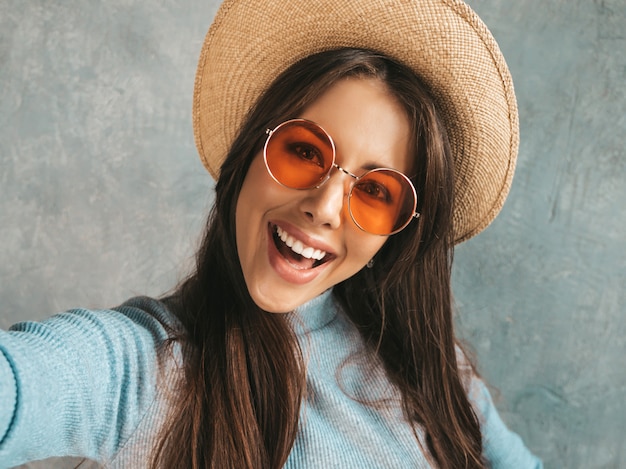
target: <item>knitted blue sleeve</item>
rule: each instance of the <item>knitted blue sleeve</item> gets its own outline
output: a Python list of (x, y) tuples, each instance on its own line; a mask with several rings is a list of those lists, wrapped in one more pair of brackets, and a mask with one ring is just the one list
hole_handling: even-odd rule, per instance
[(475, 407), (481, 422), (481, 429), (483, 437), (483, 453), (491, 469), (543, 469), (542, 461), (531, 453), (517, 434), (509, 430), (501, 418), (494, 404), (488, 389), (482, 380), (474, 377), (471, 387), (470, 397)]
[(0, 468), (8, 468), (29, 461), (56, 456), (80, 456), (102, 461), (111, 457), (134, 431), (155, 395), (158, 366), (157, 349), (168, 336), (164, 325), (173, 321), (163, 304), (147, 298), (136, 298), (113, 310), (90, 311), (81, 309), (59, 314), (42, 323), (19, 323), (7, 331), (0, 331)]

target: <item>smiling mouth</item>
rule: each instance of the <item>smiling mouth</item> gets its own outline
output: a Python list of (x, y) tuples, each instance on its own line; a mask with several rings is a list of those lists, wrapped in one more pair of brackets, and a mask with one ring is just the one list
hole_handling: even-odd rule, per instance
[(331, 260), (335, 256), (324, 251), (306, 245), (276, 225), (271, 224), (271, 227), (273, 239), (278, 252), (283, 256), (292, 267), (299, 270), (312, 269), (320, 266)]

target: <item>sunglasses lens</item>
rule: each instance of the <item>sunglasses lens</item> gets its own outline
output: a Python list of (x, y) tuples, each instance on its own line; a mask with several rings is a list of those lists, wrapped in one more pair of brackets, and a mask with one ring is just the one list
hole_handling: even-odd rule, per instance
[(328, 135), (317, 125), (308, 121), (292, 120), (284, 123), (277, 127), (266, 141), (264, 152), (264, 156), (267, 168), (274, 179), (281, 184), (287, 187), (297, 189), (308, 189), (316, 187), (323, 183), (330, 171), (334, 161), (334, 149), (333, 144)]
[(397, 232), (406, 226), (412, 217), (416, 207), (416, 195), (412, 185), (406, 176), (396, 170), (382, 169), (376, 169), (367, 173), (355, 183), (350, 193), (349, 206), (351, 215), (356, 224), (369, 233), (381, 235), (387, 235)]

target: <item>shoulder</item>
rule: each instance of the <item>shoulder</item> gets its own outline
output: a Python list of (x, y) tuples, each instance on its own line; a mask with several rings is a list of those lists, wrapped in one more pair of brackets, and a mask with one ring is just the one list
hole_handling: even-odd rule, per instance
[(174, 307), (177, 300), (173, 297), (168, 297), (161, 300), (144, 296), (139, 296), (130, 299), (118, 306), (110, 310), (121, 314), (130, 320), (140, 325), (148, 326), (156, 321), (159, 325), (172, 332), (178, 332), (182, 331), (182, 326), (174, 312)]
[(75, 348), (93, 349), (98, 346), (106, 346), (108, 350), (115, 349), (124, 350), (130, 347), (153, 348), (183, 329), (167, 302), (147, 297), (134, 297), (116, 307), (108, 309), (97, 309), (75, 308), (56, 314), (43, 322), (21, 322), (10, 327), (8, 332), (23, 344), (30, 344), (30, 347), (42, 346), (69, 351)]

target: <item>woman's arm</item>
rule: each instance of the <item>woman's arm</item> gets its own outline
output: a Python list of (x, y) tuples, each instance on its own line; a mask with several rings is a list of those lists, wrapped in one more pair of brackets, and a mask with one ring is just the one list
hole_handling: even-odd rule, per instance
[(132, 434), (155, 396), (158, 369), (157, 350), (168, 336), (165, 325), (174, 321), (162, 303), (146, 298), (137, 298), (115, 309), (102, 311), (74, 310), (56, 316), (42, 323), (19, 323), (7, 331), (0, 331), (0, 468), (11, 467), (27, 461), (55, 456), (80, 456), (102, 461), (110, 458)]
[(502, 420), (494, 404), (488, 389), (482, 380), (474, 376), (470, 385), (469, 396), (480, 421), (483, 443), (483, 454), (488, 463), (488, 467), (495, 469), (543, 469), (543, 463), (529, 451), (520, 437), (509, 429)]

